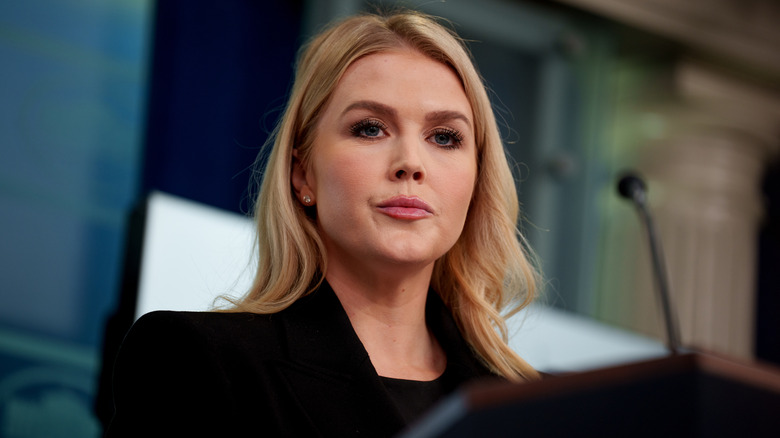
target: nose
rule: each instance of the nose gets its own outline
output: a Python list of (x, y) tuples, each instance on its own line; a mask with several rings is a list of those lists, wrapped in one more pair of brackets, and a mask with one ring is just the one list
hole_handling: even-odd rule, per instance
[(404, 180), (409, 179), (418, 182), (422, 182), (426, 176), (426, 172), (422, 157), (423, 147), (417, 139), (399, 139), (390, 170), (390, 177), (394, 180)]

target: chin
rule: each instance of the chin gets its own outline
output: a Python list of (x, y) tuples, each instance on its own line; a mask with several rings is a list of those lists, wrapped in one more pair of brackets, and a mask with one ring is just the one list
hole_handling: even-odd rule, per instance
[(387, 252), (383, 254), (383, 258), (387, 259), (387, 263), (399, 266), (407, 265), (410, 267), (424, 267), (434, 263), (439, 258), (445, 254), (443, 253), (439, 254), (439, 251), (431, 251), (430, 248), (411, 250), (408, 248), (402, 251), (397, 251)]

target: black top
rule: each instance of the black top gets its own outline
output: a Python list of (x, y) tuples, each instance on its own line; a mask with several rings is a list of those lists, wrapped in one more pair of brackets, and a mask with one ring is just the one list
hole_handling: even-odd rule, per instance
[[(291, 436), (386, 437), (395, 435), (408, 424), (410, 416), (404, 414), (407, 396), (401, 395), (398, 404), (377, 374), (338, 299), (328, 284), (279, 313), (266, 315), (243, 313), (183, 312), (153, 312), (139, 319), (126, 337), (116, 361), (113, 386), (116, 412), (107, 432), (108, 437), (141, 436)], [(493, 376), (474, 355), (461, 336), (449, 312), (436, 293), (430, 292), (426, 308), (427, 324), (446, 353), (448, 385), (430, 394), (437, 399), (465, 381)]]
[(420, 381), (392, 378), (380, 376), (381, 380), (406, 423), (411, 424), (425, 413), (439, 400), (444, 396), (454, 390), (453, 382), (448, 377), (446, 371), (441, 376), (434, 380), (430, 381)]

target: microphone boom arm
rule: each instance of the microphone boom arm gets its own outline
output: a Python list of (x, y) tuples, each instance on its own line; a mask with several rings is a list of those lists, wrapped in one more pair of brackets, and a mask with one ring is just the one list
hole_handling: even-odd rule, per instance
[(645, 226), (650, 247), (655, 280), (664, 318), (667, 337), (667, 345), (672, 355), (678, 354), (680, 343), (680, 337), (670, 297), (668, 278), (664, 263), (664, 259), (659, 239), (650, 213), (646, 203), (645, 183), (638, 176), (629, 174), (620, 179), (618, 190), (620, 195), (631, 200), (636, 207), (641, 219)]

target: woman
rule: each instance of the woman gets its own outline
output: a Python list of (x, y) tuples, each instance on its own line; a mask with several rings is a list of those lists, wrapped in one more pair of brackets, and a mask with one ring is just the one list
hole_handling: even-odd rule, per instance
[(536, 276), (517, 237), (518, 201), (486, 90), (459, 39), (431, 18), (414, 12), (384, 17), (369, 15), (350, 18), (321, 33), (302, 51), (290, 100), (276, 133), (256, 205), (259, 267), (252, 289), (231, 311), (218, 313), (155, 312), (140, 319), (128, 335), (118, 358), (115, 374), (116, 415), (107, 433), (112, 436), (158, 434), (305, 436), (391, 436), (401, 431), (437, 400), (468, 380), (496, 377), (517, 381), (537, 379), (539, 375), (507, 346), (502, 310), (518, 311), (535, 297)]

